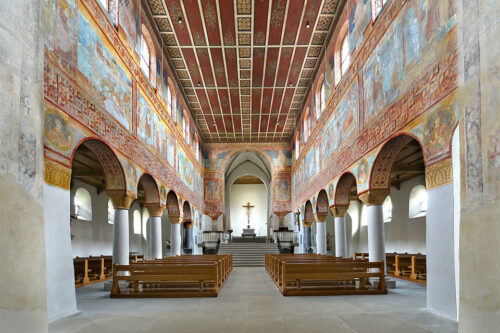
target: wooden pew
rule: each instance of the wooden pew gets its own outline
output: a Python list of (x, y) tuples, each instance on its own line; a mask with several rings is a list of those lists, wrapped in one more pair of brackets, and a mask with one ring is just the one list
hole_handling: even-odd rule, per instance
[[(384, 262), (358, 262), (354, 261), (346, 262), (304, 263), (283, 261), (282, 286), (280, 290), (284, 296), (302, 296), (325, 295), (366, 294), (387, 294), (387, 289), (385, 284), (384, 269)], [(376, 278), (380, 279), (377, 288), (367, 284), (369, 278)], [(372, 272), (373, 268), (378, 268), (378, 272)]]
[[(426, 256), (419, 253), (415, 254), (402, 253), (400, 254), (394, 254), (394, 263), (391, 265), (387, 264), (388, 275), (398, 278), (425, 284), (426, 282)], [(386, 257), (390, 255), (387, 253)]]
[(83, 258), (78, 258), (78, 257), (73, 259), (74, 268), (75, 280), (75, 287), (81, 287), (81, 286), (89, 284), (90, 282), (88, 275), (88, 260)]
[[(213, 263), (181, 263), (183, 264), (157, 262), (149, 263), (145, 262), (127, 265), (122, 265), (114, 264), (113, 275), (113, 283), (110, 297), (118, 298), (129, 297), (216, 297), (220, 291), (217, 281), (219, 280), (218, 269), (217, 264)], [(120, 280), (128, 282), (131, 287), (125, 288), (119, 285)], [(119, 275), (120, 271), (121, 272), (129, 275)]]
[(369, 253), (360, 253), (354, 252), (353, 257), (354, 260), (359, 260), (359, 259), (363, 260), (367, 259), (368, 261), (369, 257)]
[(420, 283), (426, 283), (426, 256), (425, 256), (419, 255), (421, 256), (412, 256), (411, 263), (411, 272), (410, 279), (416, 281)]

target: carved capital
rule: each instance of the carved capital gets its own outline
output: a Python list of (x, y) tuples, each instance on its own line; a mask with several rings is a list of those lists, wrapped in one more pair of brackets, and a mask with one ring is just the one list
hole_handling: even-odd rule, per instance
[(71, 168), (62, 165), (49, 159), (45, 158), (44, 161), (44, 180), (47, 184), (61, 188), (66, 190), (70, 190), (71, 176)]
[(386, 189), (388, 190), (370, 190), (359, 195), (359, 199), (366, 205), (368, 206), (375, 205), (382, 205), (386, 197), (390, 194), (390, 190)]
[(279, 212), (275, 212), (273, 213), (277, 215), (277, 216), (280, 221), (285, 219), (286, 215), (290, 213), (289, 211), (281, 211)]
[(334, 217), (345, 217), (345, 215), (349, 207), (350, 206), (333, 205), (335, 206), (331, 206), (330, 209)]
[(170, 215), (169, 213), (168, 217), (172, 225), (173, 224), (179, 224), (183, 221), (183, 217), (180, 215)]
[(427, 190), (432, 189), (445, 185), (450, 184), (454, 181), (453, 180), (452, 159), (448, 158), (426, 167), (425, 173), (426, 185)]
[(192, 219), (185, 219), (184, 221), (183, 219), (183, 224), (184, 228), (193, 228), (193, 223)]
[(304, 219), (303, 222), (303, 227), (311, 227), (314, 221), (314, 219)]
[(117, 209), (124, 209), (128, 210), (130, 207), (132, 203), (136, 198), (125, 191), (123, 190), (106, 190), (106, 193), (111, 200), (112, 200), (114, 208)]
[(324, 213), (318, 213), (314, 214), (316, 222), (319, 223), (324, 223), (326, 219), (327, 215), (327, 212), (322, 212)]
[(145, 204), (145, 208), (146, 207), (148, 211), (150, 216), (155, 217), (161, 217), (165, 209), (165, 207), (159, 204)]

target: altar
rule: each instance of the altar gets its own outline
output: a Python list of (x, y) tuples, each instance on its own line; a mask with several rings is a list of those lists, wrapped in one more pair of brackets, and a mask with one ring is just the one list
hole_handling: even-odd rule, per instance
[(249, 237), (255, 238), (256, 236), (255, 229), (253, 228), (244, 228), (246, 229), (242, 229), (242, 235), (240, 236), (244, 237), (242, 238)]

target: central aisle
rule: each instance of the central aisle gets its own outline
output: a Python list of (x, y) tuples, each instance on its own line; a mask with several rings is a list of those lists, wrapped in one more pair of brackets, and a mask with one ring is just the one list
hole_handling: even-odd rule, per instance
[(398, 289), (389, 291), (387, 295), (297, 297), (283, 297), (263, 268), (249, 267), (235, 267), (218, 298), (152, 299), (110, 299), (108, 293), (103, 291), (103, 284), (97, 284), (77, 289), (78, 314), (56, 321), (50, 325), (50, 332), (176, 332), (234, 332), (274, 332), (371, 332), (457, 332), (457, 323), (433, 315), (423, 310), (426, 303), (425, 286), (405, 281), (398, 281)]

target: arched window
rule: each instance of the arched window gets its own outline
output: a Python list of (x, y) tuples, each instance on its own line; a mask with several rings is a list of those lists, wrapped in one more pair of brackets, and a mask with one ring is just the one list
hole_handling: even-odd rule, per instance
[(346, 34), (342, 42), (341, 47), (340, 53), (341, 67), (341, 76), (343, 76), (347, 70), (350, 64), (350, 58), (349, 41), (348, 34)]
[(167, 87), (167, 101), (168, 113), (171, 118), (173, 118), (172, 115), (172, 109), (173, 111), (172, 102), (172, 90), (170, 84), (170, 82)]
[(384, 6), (388, 1), (389, 0), (372, 0), (372, 19), (374, 22), (382, 10)]
[(368, 225), (367, 210), (367, 206), (365, 205), (363, 205), (361, 211), (361, 227), (366, 226)]
[(99, 0), (99, 1), (103, 8), (107, 11), (109, 10), (109, 5), (108, 0)]
[(150, 78), (151, 68), (151, 59), (149, 46), (148, 46), (144, 37), (142, 34), (141, 39), (141, 48), (140, 63), (140, 67), (143, 72), (146, 76), (148, 78)]
[(110, 224), (114, 224), (114, 218), (115, 212), (113, 204), (111, 199), (109, 199), (108, 202), (108, 223)]
[(199, 140), (198, 136), (195, 133), (195, 155), (197, 160), (199, 160), (200, 159)]
[(91, 197), (89, 192), (84, 188), (79, 187), (75, 192), (74, 199), (74, 214), (77, 219), (81, 220), (92, 221), (92, 214)]
[(316, 119), (319, 120), (323, 111), (324, 111), (325, 103), (324, 84), (322, 76), (320, 79), (321, 84), (319, 85), (318, 85), (315, 98), (316, 98)]
[(142, 219), (141, 214), (139, 210), (135, 210), (133, 214), (133, 231), (135, 235), (140, 235), (142, 232)]
[(427, 191), (423, 185), (417, 185), (411, 190), (409, 198), (409, 218), (414, 218), (419, 217), (426, 216), (427, 206)]
[(295, 159), (298, 159), (300, 153), (299, 140), (300, 142), (299, 138), (298, 134), (297, 134), (295, 146)]
[(146, 240), (148, 239), (147, 234), (147, 222), (149, 218), (149, 213), (147, 209), (146, 208), (143, 212), (142, 217), (142, 233), (144, 240)]
[(392, 211), (393, 207), (391, 197), (389, 196), (387, 196), (383, 203), (383, 221), (386, 222), (391, 222), (392, 218)]
[(309, 137), (310, 131), (310, 111), (307, 107), (304, 119), (304, 143), (306, 143)]

